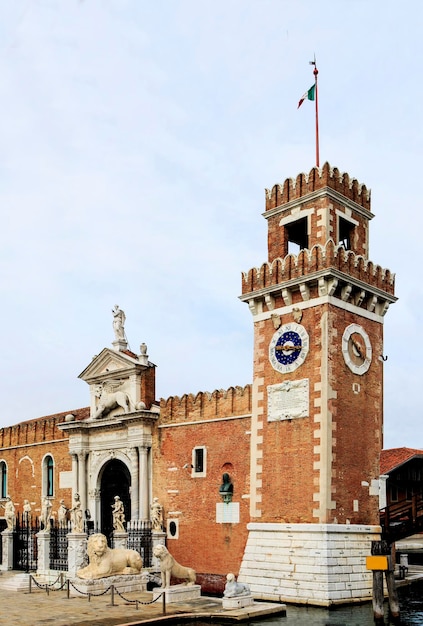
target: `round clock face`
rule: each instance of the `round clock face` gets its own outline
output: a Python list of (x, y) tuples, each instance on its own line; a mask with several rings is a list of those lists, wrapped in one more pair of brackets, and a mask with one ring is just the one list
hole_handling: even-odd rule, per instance
[(352, 372), (359, 375), (365, 374), (368, 370), (370, 366), (372, 357), (372, 349), (369, 337), (364, 329), (359, 324), (350, 324), (344, 331), (342, 339), (342, 350), (345, 362)]
[(281, 326), (272, 337), (269, 347), (269, 360), (274, 369), (282, 373), (291, 372), (298, 368), (304, 361), (308, 353), (309, 347), (309, 337), (305, 328), (301, 325), (294, 323), (290, 323)]

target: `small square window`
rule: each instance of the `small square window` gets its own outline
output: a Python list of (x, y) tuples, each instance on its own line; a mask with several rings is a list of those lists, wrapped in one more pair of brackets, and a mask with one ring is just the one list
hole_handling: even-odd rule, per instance
[(192, 452), (192, 476), (199, 477), (206, 477), (206, 465), (207, 451), (205, 446), (200, 446), (194, 448)]

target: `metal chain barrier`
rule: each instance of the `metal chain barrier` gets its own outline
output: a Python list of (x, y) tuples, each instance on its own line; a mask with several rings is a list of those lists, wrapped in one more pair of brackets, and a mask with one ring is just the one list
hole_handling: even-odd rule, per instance
[(80, 594), (83, 595), (87, 596), (88, 598), (95, 597), (99, 597), (104, 595), (110, 590), (114, 587), (111, 585), (106, 589), (102, 592), (95, 593), (89, 592), (84, 592), (80, 590), (69, 580), (66, 582), (68, 583), (68, 587), (71, 586), (76, 591)]
[[(134, 604), (149, 605), (154, 603), (163, 596), (166, 595), (164, 591), (153, 600), (146, 602), (144, 602), (140, 600), (133, 600), (126, 598), (123, 594), (119, 592), (119, 590), (115, 588), (115, 591), (119, 597), (123, 599), (126, 602), (130, 604)], [(138, 610), (138, 605), (137, 608)]]
[[(29, 575), (29, 593), (32, 593), (32, 583), (35, 583), (36, 587), (46, 590), (48, 596), (49, 591), (60, 591), (67, 587), (67, 597), (70, 598), (70, 586), (79, 594), (87, 597), (89, 602), (92, 597), (100, 597), (106, 595), (110, 590), (111, 594), (111, 605), (115, 607), (114, 600), (114, 595), (116, 592), (118, 596), (128, 604), (135, 604), (137, 611), (139, 605), (147, 606), (153, 604), (162, 598), (163, 606), (163, 615), (166, 615), (165, 591), (161, 592), (156, 598), (150, 601), (144, 601), (137, 599), (131, 599), (127, 598), (113, 585), (111, 585), (102, 592), (94, 593), (81, 591), (75, 584), (68, 579), (63, 582), (63, 575), (59, 574), (58, 578), (51, 584), (38, 582), (33, 575)], [(61, 580), (61, 583), (59, 587), (54, 586)]]
[[(63, 575), (60, 573), (56, 580), (52, 583), (39, 583), (33, 575), (29, 575), (29, 593), (33, 592), (32, 591), (32, 583), (36, 583), (35, 584), (37, 588), (46, 590), (48, 596), (50, 591), (59, 591), (64, 589), (66, 585), (66, 580), (63, 579)], [(54, 586), (61, 580), (59, 587)]]

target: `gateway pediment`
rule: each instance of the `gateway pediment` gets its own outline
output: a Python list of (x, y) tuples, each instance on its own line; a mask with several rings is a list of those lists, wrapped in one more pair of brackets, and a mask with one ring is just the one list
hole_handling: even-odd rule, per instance
[(79, 376), (83, 380), (89, 384), (95, 382), (99, 383), (108, 378), (123, 375), (130, 375), (140, 371), (148, 367), (148, 360), (142, 355), (139, 356), (135, 355), (131, 356), (125, 352), (117, 352), (108, 348), (104, 348), (100, 354), (95, 356), (91, 362)]
[(91, 362), (78, 377), (83, 380), (90, 386), (90, 418), (94, 420), (113, 417), (118, 415), (131, 413), (135, 411), (149, 409), (155, 400), (155, 365), (149, 362), (146, 352), (147, 347), (142, 343), (141, 354), (137, 355), (128, 350), (115, 350), (106, 348), (93, 358)]

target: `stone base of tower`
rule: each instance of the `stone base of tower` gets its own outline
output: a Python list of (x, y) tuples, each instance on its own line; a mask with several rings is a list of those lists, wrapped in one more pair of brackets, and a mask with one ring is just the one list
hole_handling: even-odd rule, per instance
[(371, 555), (371, 541), (380, 539), (380, 526), (328, 524), (301, 524), (251, 523), (247, 526), (249, 534), (239, 574), (238, 581), (249, 584), (254, 599), (321, 606), (327, 606), (367, 601), (372, 600), (372, 572), (366, 569), (366, 556)]

